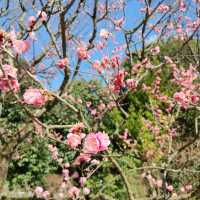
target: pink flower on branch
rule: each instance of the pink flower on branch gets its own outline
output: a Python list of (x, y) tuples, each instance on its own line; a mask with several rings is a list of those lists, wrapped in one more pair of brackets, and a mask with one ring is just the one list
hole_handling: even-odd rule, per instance
[(78, 58), (81, 60), (85, 60), (89, 58), (88, 52), (86, 48), (83, 46), (79, 46), (76, 50)]
[(83, 147), (83, 152), (85, 153), (92, 154), (96, 154), (109, 148), (107, 147), (110, 145), (110, 141), (108, 135), (102, 132), (98, 132), (96, 133), (91, 133), (86, 136)]
[(28, 19), (28, 26), (29, 28), (33, 28), (36, 22), (36, 17), (32, 16), (31, 15)]
[(100, 37), (101, 37), (107, 40), (109, 37), (110, 36), (112, 35), (109, 31), (105, 29), (101, 29), (100, 32)]
[(55, 64), (61, 69), (63, 69), (69, 65), (69, 62), (67, 58), (65, 58), (58, 60), (59, 61)]
[(47, 21), (47, 16), (46, 12), (42, 11), (38, 11), (37, 16), (37, 18), (38, 16), (42, 23), (43, 23)]
[(7, 91), (13, 90), (14, 92), (18, 92), (19, 90), (19, 83), (17, 79), (17, 69), (7, 64), (2, 66), (2, 69), (0, 69), (0, 90), (4, 92), (9, 92)]
[(67, 141), (66, 139), (67, 145), (68, 145), (73, 149), (80, 145), (81, 143), (81, 141), (82, 139), (80, 135), (69, 133), (67, 136)]
[(30, 88), (26, 90), (23, 96), (24, 102), (27, 104), (35, 106), (41, 106), (45, 104), (47, 99), (46, 98), (42, 93), (42, 90), (35, 88)]

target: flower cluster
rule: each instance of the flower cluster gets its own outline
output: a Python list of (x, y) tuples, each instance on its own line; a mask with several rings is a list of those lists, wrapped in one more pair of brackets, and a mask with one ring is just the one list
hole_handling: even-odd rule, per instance
[(48, 99), (44, 96), (46, 95), (43, 95), (43, 91), (39, 89), (35, 88), (30, 88), (26, 90), (23, 96), (23, 99), (25, 103), (30, 105), (37, 106), (41, 106), (45, 104), (47, 100)]
[(19, 90), (19, 83), (17, 79), (17, 69), (11, 66), (11, 65), (6, 64), (2, 66), (2, 69), (0, 69), (0, 90), (4, 92), (7, 92), (11, 90), (15, 92), (18, 92)]
[(50, 194), (49, 192), (44, 190), (42, 187), (38, 186), (36, 187), (34, 192), (35, 192), (37, 198), (48, 199), (48, 198)]
[(86, 47), (82, 46), (79, 46), (76, 50), (78, 58), (81, 60), (85, 60), (89, 58), (89, 55), (87, 50)]
[(60, 69), (64, 69), (69, 63), (69, 62), (67, 58), (63, 58), (63, 59), (58, 60), (57, 64), (56, 64)]

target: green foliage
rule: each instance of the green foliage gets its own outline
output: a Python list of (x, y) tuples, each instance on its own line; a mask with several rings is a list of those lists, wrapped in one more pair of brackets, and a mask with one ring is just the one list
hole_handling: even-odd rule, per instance
[(44, 176), (51, 172), (56, 170), (56, 167), (52, 162), (48, 149), (48, 145), (47, 141), (46, 141), (35, 136), (36, 137), (33, 137), (31, 141), (27, 141), (29, 142), (23, 144), (20, 148), (22, 152), (18, 152), (23, 154), (19, 155), (18, 159), (12, 161), (9, 168), (8, 177), (8, 181), (10, 182), (10, 186), (12, 187), (16, 187), (17, 185), (24, 186), (34, 186), (39, 184), (40, 185), (42, 181), (43, 176)]

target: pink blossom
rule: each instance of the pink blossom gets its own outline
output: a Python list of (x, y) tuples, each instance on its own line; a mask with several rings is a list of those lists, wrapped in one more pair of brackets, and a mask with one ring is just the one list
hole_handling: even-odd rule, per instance
[(0, 78), (5, 77), (14, 78), (14, 80), (17, 76), (17, 69), (11, 66), (11, 65), (6, 64), (2, 66), (2, 71), (0, 68)]
[(166, 188), (169, 192), (173, 192), (173, 186), (171, 185), (167, 185)]
[(173, 97), (176, 102), (177, 102), (184, 107), (187, 107), (189, 103), (189, 101), (186, 96), (184, 92), (177, 92), (173, 95), (175, 96)]
[(9, 80), (5, 79), (7, 80), (0, 79), (0, 90), (4, 91), (2, 92), (7, 92), (11, 90), (13, 90), (15, 93), (19, 91), (19, 83), (17, 79), (13, 79)]
[(163, 183), (164, 182), (160, 179), (156, 181), (156, 186), (159, 188), (161, 188)]
[(114, 20), (115, 27), (116, 25), (118, 28), (121, 27), (124, 21), (124, 18), (119, 18), (121, 19)]
[(102, 72), (102, 69), (100, 61), (97, 60), (93, 62), (92, 66), (94, 69), (100, 73)]
[(70, 164), (69, 163), (65, 163), (64, 166), (64, 168), (69, 168), (70, 166)]
[(13, 46), (14, 49), (17, 54), (21, 54), (27, 52), (28, 48), (29, 50), (29, 46), (30, 46), (28, 41), (22, 40), (12, 40)]
[(115, 93), (116, 92), (120, 92), (121, 88), (124, 87), (125, 83), (124, 81), (125, 77), (125, 71), (121, 70), (114, 76), (113, 81), (114, 89), (113, 87)]
[(52, 159), (54, 160), (58, 160), (58, 152), (57, 147), (50, 144), (48, 146), (49, 150), (51, 153)]
[(114, 68), (119, 67), (120, 63), (119, 58), (118, 56), (113, 56), (110, 61), (111, 67)]
[(79, 184), (80, 182), (81, 187), (83, 187), (87, 180), (87, 178), (85, 177), (80, 177)]
[(87, 103), (86, 101), (86, 105), (89, 109), (91, 107), (92, 103), (93, 102), (88, 101)]
[(67, 141), (66, 139), (67, 145), (68, 145), (73, 149), (77, 147), (77, 146), (81, 144), (81, 139), (82, 139), (80, 135), (75, 134), (71, 133), (70, 132), (67, 136)]
[(101, 112), (105, 110), (106, 106), (104, 103), (100, 103), (98, 106), (98, 110)]
[(101, 162), (99, 160), (93, 159), (92, 161), (91, 159), (91, 164), (97, 165)]
[(37, 186), (34, 191), (37, 197), (37, 198), (41, 198), (44, 190), (42, 187), (38, 186)]
[(63, 169), (62, 173), (64, 178), (64, 181), (67, 181), (69, 177), (69, 170), (67, 169)]
[(199, 101), (199, 96), (195, 95), (191, 95), (191, 100), (192, 104), (197, 104)]
[(18, 40), (14, 31), (11, 31), (10, 34), (10, 40), (11, 38), (13, 48), (17, 54), (21, 54), (26, 52), (29, 48), (29, 46), (30, 46), (28, 41), (24, 40)]
[(75, 165), (79, 165), (83, 162), (89, 162), (91, 159), (91, 155), (86, 153), (81, 153), (75, 160), (73, 164)]
[(100, 143), (96, 136), (96, 134), (90, 133), (90, 134), (86, 136), (84, 143), (83, 151), (86, 153), (95, 154), (96, 154), (100, 151), (99, 150)]
[(48, 191), (44, 191), (42, 194), (42, 198), (47, 199), (49, 197), (50, 193)]
[(46, 100), (45, 95), (44, 97), (40, 89), (34, 88), (30, 88), (26, 90), (23, 96), (24, 102), (27, 104), (35, 106), (41, 106), (45, 104), (46, 102)]
[(89, 56), (86, 48), (82, 46), (79, 46), (76, 50), (77, 54), (79, 59), (84, 60), (89, 58)]
[(116, 107), (116, 103), (114, 101), (110, 101), (112, 102), (109, 102), (107, 106), (109, 110), (110, 108), (110, 110), (115, 107)]
[(19, 83), (17, 79), (17, 69), (11, 66), (12, 65), (2, 65), (2, 71), (0, 68), (0, 90), (4, 92), (9, 92), (7, 91), (13, 90), (14, 92), (18, 92), (19, 90)]
[(79, 178), (79, 174), (76, 170), (71, 176), (73, 178)]
[(184, 1), (185, 0), (179, 0), (179, 9), (181, 12), (185, 12), (187, 7)]
[(78, 197), (79, 193), (80, 193), (80, 189), (74, 186), (72, 187), (68, 190), (68, 197), (70, 198), (74, 198)]
[(105, 55), (102, 59), (101, 64), (103, 68), (105, 68), (109, 65), (110, 61), (108, 57), (106, 56)]
[(97, 114), (97, 110), (96, 109), (92, 109), (91, 111), (91, 115), (94, 116), (98, 115)]
[(101, 29), (100, 32), (100, 37), (105, 38), (103, 39), (108, 39), (111, 34), (108, 30), (104, 29)]
[(165, 4), (161, 4), (157, 9), (157, 12), (161, 13), (164, 12), (168, 12), (170, 10), (169, 6)]
[(135, 90), (137, 86), (137, 82), (133, 79), (127, 79), (126, 82), (127, 87), (131, 90)]
[(60, 59), (57, 63), (56, 65), (61, 69), (64, 69), (69, 63), (68, 59), (66, 58), (62, 58), (64, 59)]
[(83, 188), (83, 193), (84, 195), (88, 195), (90, 193), (90, 189), (86, 187)]
[(104, 133), (100, 132), (96, 133), (91, 133), (86, 136), (84, 143), (83, 149), (84, 153), (93, 154), (97, 154), (99, 152), (103, 151), (107, 149), (110, 143), (110, 141), (108, 135)]
[(39, 17), (42, 23), (46, 22), (47, 20), (47, 16), (46, 12), (42, 11), (38, 11), (37, 16), (38, 17)]
[(76, 123), (78, 124), (74, 124), (69, 130), (70, 133), (76, 134), (80, 134), (83, 128), (85, 127), (83, 123)]
[(100, 142), (99, 151), (103, 151), (108, 149), (108, 147), (110, 144), (110, 140), (108, 136), (108, 135), (103, 132), (97, 132), (96, 135), (97, 138)]
[(192, 185), (188, 184), (190, 185), (185, 185), (185, 188), (187, 192), (191, 191), (192, 189)]
[(184, 193), (186, 192), (185, 187), (181, 187), (180, 190), (183, 194)]
[(34, 26), (36, 22), (36, 18), (34, 16), (30, 16), (28, 19), (28, 26), (29, 28), (33, 28), (33, 26)]

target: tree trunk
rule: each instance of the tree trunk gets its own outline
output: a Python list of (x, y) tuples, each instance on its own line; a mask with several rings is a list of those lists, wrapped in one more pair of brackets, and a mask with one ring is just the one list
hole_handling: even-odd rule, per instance
[(0, 156), (0, 194), (3, 189), (4, 184), (7, 177), (8, 172), (9, 160), (8, 158), (4, 156)]

